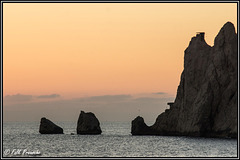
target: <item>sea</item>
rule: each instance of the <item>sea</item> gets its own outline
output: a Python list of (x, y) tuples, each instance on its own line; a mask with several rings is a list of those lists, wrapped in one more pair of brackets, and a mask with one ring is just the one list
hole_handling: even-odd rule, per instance
[(3, 157), (57, 157), (94, 158), (119, 157), (123, 158), (150, 157), (160, 158), (173, 157), (223, 157), (230, 158), (238, 156), (238, 143), (237, 139), (204, 138), (179, 136), (131, 136), (131, 122), (101, 122), (102, 135), (76, 135), (76, 122), (53, 122), (62, 127), (64, 131), (64, 134), (40, 134), (39, 131), (40, 122), (3, 122)]

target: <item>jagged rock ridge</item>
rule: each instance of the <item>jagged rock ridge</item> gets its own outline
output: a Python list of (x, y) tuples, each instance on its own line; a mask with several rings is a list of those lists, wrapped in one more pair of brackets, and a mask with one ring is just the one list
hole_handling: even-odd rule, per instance
[[(153, 134), (158, 135), (180, 135), (193, 136), (216, 137), (228, 137), (237, 138), (237, 132), (237, 73), (238, 69), (237, 62), (238, 57), (237, 42), (237, 36), (234, 25), (230, 22), (227, 22), (221, 29), (215, 39), (213, 48), (204, 41), (204, 33), (200, 33), (195, 37), (192, 38), (185, 52), (184, 59), (184, 69), (181, 75), (181, 79), (178, 88), (176, 98), (170, 109), (166, 111), (158, 116), (154, 125), (150, 127), (153, 131), (151, 134), (147, 133), (144, 135), (149, 135)], [(132, 125), (132, 129), (137, 127)]]

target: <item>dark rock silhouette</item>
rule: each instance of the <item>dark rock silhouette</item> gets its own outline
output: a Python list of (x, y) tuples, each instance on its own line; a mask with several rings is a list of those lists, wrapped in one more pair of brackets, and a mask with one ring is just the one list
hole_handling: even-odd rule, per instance
[(98, 120), (94, 114), (90, 112), (86, 113), (83, 111), (81, 111), (81, 112), (78, 119), (77, 128), (77, 134), (101, 134), (102, 132), (100, 126), (100, 124)]
[(139, 116), (137, 117), (132, 121), (131, 130), (131, 134), (136, 135), (150, 135), (154, 134), (154, 130), (151, 129), (151, 127), (147, 126), (145, 123), (143, 118)]
[(221, 29), (215, 39), (213, 48), (205, 42), (203, 33), (196, 34), (198, 35), (192, 38), (189, 45), (185, 51), (184, 60), (184, 70), (181, 76), (181, 80), (177, 91), (177, 95), (174, 103), (170, 103), (171, 107), (163, 113), (158, 116), (155, 123), (151, 128), (155, 135), (180, 135), (193, 136), (216, 137), (226, 137), (237, 138), (237, 79), (238, 81), (237, 72), (237, 61), (238, 57), (237, 46), (237, 35), (234, 26), (231, 22), (227, 22)]
[(63, 134), (63, 129), (55, 124), (51, 121), (47, 119), (44, 117), (42, 118), (41, 119), (39, 130), (39, 132), (42, 134)]

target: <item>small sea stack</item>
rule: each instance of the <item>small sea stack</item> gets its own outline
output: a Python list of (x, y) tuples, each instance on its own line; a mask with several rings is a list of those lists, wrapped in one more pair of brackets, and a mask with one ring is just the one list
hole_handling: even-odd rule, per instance
[(137, 117), (132, 121), (131, 132), (132, 135), (152, 135), (156, 133), (150, 128), (152, 127), (147, 126), (145, 123), (143, 118), (139, 116)]
[(42, 118), (41, 119), (39, 130), (39, 132), (42, 134), (63, 134), (63, 129), (55, 124), (51, 121), (47, 119), (44, 117)]
[(78, 119), (77, 128), (77, 134), (81, 134), (86, 135), (88, 134), (93, 135), (101, 134), (102, 132), (102, 130), (101, 130), (99, 121), (93, 113), (89, 112), (85, 113), (86, 112), (82, 111), (81, 112)]

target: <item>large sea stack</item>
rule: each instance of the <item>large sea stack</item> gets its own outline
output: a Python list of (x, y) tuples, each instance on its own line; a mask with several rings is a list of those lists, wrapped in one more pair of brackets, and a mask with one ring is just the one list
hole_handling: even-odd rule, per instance
[(81, 111), (81, 112), (78, 119), (77, 128), (77, 134), (101, 134), (102, 132), (100, 126), (100, 124), (98, 120), (94, 114), (90, 112), (86, 113), (83, 111)]
[[(168, 110), (158, 116), (154, 125), (150, 127), (153, 131), (152, 133), (156, 135), (179, 135), (192, 136), (215, 137), (226, 137), (237, 138), (237, 99), (238, 95), (237, 90), (238, 86), (237, 82), (238, 78), (237, 75), (238, 67), (237, 63), (238, 57), (237, 36), (234, 25), (230, 22), (227, 22), (220, 30), (214, 41), (214, 46), (212, 47), (207, 44), (204, 39), (204, 33), (199, 33), (194, 37), (191, 40), (189, 45), (185, 51), (184, 60), (184, 69), (181, 75), (180, 85), (178, 86), (177, 95), (174, 102)], [(132, 128), (136, 128), (136, 126), (132, 126)], [(148, 136), (152, 134), (144, 134)]]
[(63, 129), (55, 124), (51, 121), (47, 119), (44, 117), (42, 118), (41, 119), (40, 123), (39, 132), (42, 134), (63, 134)]

